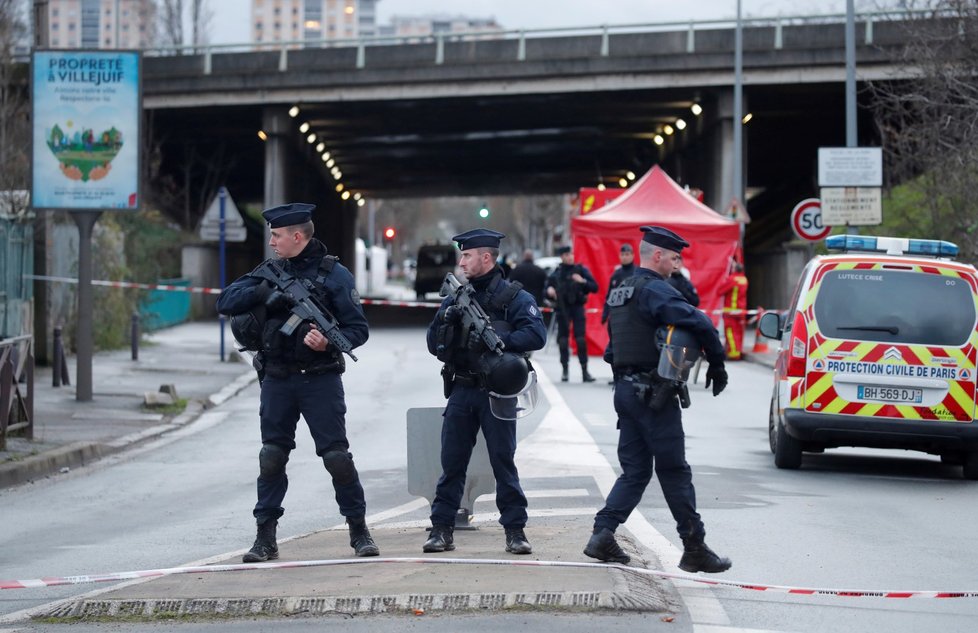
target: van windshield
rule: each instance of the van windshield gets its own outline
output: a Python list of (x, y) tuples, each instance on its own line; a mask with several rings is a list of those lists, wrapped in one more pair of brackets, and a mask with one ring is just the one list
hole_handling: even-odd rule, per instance
[(976, 316), (973, 294), (969, 282), (957, 277), (908, 271), (875, 270), (832, 270), (825, 274), (814, 304), (815, 317), (821, 332), (826, 337), (856, 340), (928, 345), (961, 346), (967, 343), (974, 329)]

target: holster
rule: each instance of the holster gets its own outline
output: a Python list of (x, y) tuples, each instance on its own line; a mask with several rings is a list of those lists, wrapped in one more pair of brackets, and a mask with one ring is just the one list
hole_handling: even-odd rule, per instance
[(265, 376), (265, 360), (263, 352), (259, 352), (252, 358), (252, 364), (257, 373), (259, 384), (261, 385)]
[(689, 406), (689, 400), (688, 391), (685, 384), (662, 380), (653, 372), (625, 375), (622, 380), (630, 382), (636, 393), (652, 411), (661, 411), (674, 398), (679, 395), (681, 405), (685, 408)]
[(454, 384), (454, 375), (455, 377), (454, 367), (446, 363), (441, 370), (441, 376), (443, 380), (443, 390), (445, 398), (449, 398), (452, 392)]

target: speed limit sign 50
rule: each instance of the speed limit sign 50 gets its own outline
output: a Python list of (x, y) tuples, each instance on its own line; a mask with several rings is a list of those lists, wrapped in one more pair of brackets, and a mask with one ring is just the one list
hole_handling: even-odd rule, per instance
[(798, 203), (791, 212), (791, 226), (795, 234), (802, 239), (812, 241), (818, 241), (828, 236), (833, 227), (823, 225), (820, 200), (816, 198), (809, 198)]

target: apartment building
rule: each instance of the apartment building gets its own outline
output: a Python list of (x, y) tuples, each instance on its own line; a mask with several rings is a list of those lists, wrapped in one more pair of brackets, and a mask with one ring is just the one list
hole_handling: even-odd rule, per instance
[(48, 0), (48, 43), (51, 48), (116, 49), (137, 49), (153, 46), (155, 39), (156, 4), (151, 0)]

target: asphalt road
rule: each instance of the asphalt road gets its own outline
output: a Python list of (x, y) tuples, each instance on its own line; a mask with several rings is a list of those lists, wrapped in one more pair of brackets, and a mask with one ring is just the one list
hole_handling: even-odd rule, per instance
[[(733, 569), (719, 578), (757, 584), (831, 589), (976, 591), (974, 526), (978, 520), (974, 485), (935, 457), (902, 452), (847, 449), (808, 456), (801, 471), (778, 471), (767, 446), (766, 423), (771, 370), (740, 362), (730, 367), (730, 388), (716, 399), (695, 385), (692, 408), (685, 413), (688, 454), (711, 547), (734, 560)], [(258, 446), (256, 385), (204, 415), (197, 423), (149, 445), (55, 479), (0, 492), (0, 577), (23, 578), (167, 567), (201, 562), (250, 545), (255, 535), (251, 517)], [(717, 633), (733, 631), (972, 631), (978, 614), (978, 599), (862, 598), (717, 588), (677, 582), (681, 615), (668, 624), (655, 615), (595, 616), (591, 614), (498, 614), (429, 617), (422, 619), (379, 617), (306, 621), (227, 621), (218, 623), (96, 624), (72, 625), (74, 633), (101, 630), (154, 631), (163, 629), (240, 631), (373, 630), (438, 632), (465, 628), (486, 633), (521, 628), (535, 632), (559, 626), (567, 631), (644, 629)], [(367, 492), (368, 514), (382, 516), (380, 524), (425, 524), (426, 502), (406, 493), (405, 409), (443, 403), (437, 362), (425, 353), (421, 328), (377, 329), (346, 376), (351, 446)], [(541, 410), (521, 423), (518, 460), (526, 488), (550, 492), (530, 500), (531, 510), (594, 513), (616, 476), (615, 424), (608, 368), (594, 358), (595, 384), (541, 382)], [(301, 534), (341, 523), (324, 470), (300, 422), (299, 445), (289, 464), (290, 486), (281, 536)], [(658, 555), (665, 569), (675, 570), (679, 542), (655, 480), (627, 526), (636, 538)], [(64, 587), (0, 594), (0, 616), (80, 593), (91, 587)], [(555, 350), (534, 356), (534, 365), (555, 379), (560, 375)], [(36, 623), (7, 625), (23, 631), (55, 631), (63, 626)], [(490, 515), (495, 509), (491, 500), (479, 500), (475, 513)]]

